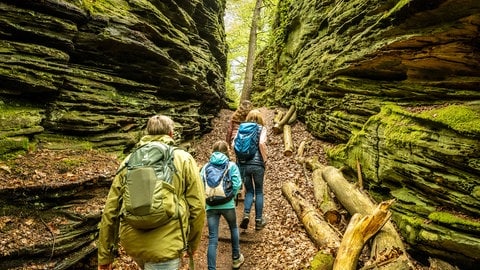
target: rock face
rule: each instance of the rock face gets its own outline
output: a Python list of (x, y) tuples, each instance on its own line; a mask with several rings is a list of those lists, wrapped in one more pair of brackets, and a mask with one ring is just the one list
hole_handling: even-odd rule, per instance
[(357, 171), (356, 160), (360, 163), (366, 187), (377, 200), (395, 197), (394, 219), (413, 252), (422, 252), (427, 257), (440, 257), (469, 270), (480, 262), (480, 224), (478, 219), (480, 212), (480, 32), (480, 0), (403, 1), (356, 0), (348, 1), (281, 1), (278, 6), (277, 19), (271, 43), (256, 63), (258, 72), (255, 81), (255, 100), (269, 100), (271, 104), (296, 105), (299, 118), (307, 124), (312, 133), (325, 140), (342, 144), (329, 152), (331, 165), (344, 168), (345, 173)]
[(75, 139), (77, 146), (87, 145), (95, 148), (122, 149), (135, 142), (148, 117), (160, 113), (171, 116), (178, 125), (178, 139), (183, 140), (191, 139), (210, 129), (210, 120), (225, 103), (224, 81), (226, 66), (226, 48), (223, 21), (225, 1), (155, 1), (143, 0), (67, 1), (49, 0), (41, 1), (27, 0), (23, 1), (1, 0), (0, 5), (0, 129), (0, 154), (7, 154), (16, 150), (28, 148), (31, 142), (37, 141), (46, 147), (61, 148)]

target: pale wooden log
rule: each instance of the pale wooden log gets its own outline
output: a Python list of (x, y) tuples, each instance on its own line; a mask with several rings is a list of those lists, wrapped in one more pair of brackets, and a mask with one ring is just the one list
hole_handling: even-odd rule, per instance
[(293, 143), (293, 141), (291, 131), (291, 126), (289, 125), (284, 125), (283, 130), (284, 148), (284, 156), (291, 156), (293, 153), (294, 148)]
[(334, 200), (330, 195), (330, 191), (328, 185), (324, 180), (322, 176), (322, 169), (317, 169), (313, 171), (312, 177), (313, 189), (315, 198), (319, 208), (322, 212), (324, 217), (327, 222), (334, 225), (338, 224), (341, 220), (341, 215), (336, 204)]
[(390, 219), (391, 213), (387, 210), (395, 200), (390, 200), (380, 203), (370, 215), (364, 215), (357, 213), (352, 216), (343, 237), (334, 262), (333, 270), (355, 270), (357, 266), (359, 256), (364, 246), (370, 238), (374, 236), (384, 225)]
[(282, 193), (292, 206), (299, 219), (303, 224), (309, 236), (318, 248), (321, 249), (327, 248), (331, 250), (336, 250), (340, 244), (340, 236), (323, 218), (321, 214), (316, 211), (315, 207), (310, 204), (303, 196), (300, 192), (298, 188), (294, 183), (287, 181), (282, 186)]
[(283, 130), (283, 126), (288, 123), (289, 120), (293, 114), (295, 110), (295, 105), (291, 105), (289, 109), (285, 115), (281, 120), (279, 123), (275, 124), (274, 125), (272, 129), (274, 133), (278, 134), (282, 132)]
[(286, 124), (291, 125), (293, 125), (297, 119), (297, 112), (295, 109), (292, 115), (291, 115)]
[(305, 163), (310, 170), (314, 171), (318, 169), (323, 170), (326, 166), (320, 163), (318, 159), (318, 156), (313, 156), (305, 160)]
[[(363, 215), (369, 215), (374, 211), (375, 205), (368, 195), (355, 187), (355, 185), (348, 182), (337, 168), (330, 166), (326, 166), (322, 173), (323, 179), (327, 182), (330, 189), (334, 192), (336, 197), (346, 210), (352, 215), (359, 213)], [(394, 270), (410, 269), (412, 264), (406, 255), (405, 248), (400, 236), (391, 222), (387, 222), (383, 228), (378, 233), (375, 237), (372, 243), (370, 258), (387, 258), (389, 253), (396, 258), (385, 264), (383, 264), (378, 268), (384, 270), (396, 269)]]
[(337, 205), (334, 200), (334, 198), (330, 195), (330, 191), (328, 185), (324, 179), (323, 180), (322, 172), (325, 166), (318, 161), (318, 157), (316, 156), (310, 158), (305, 162), (309, 168), (313, 171), (312, 176), (313, 189), (315, 198), (318, 205), (324, 216), (325, 220), (331, 224), (338, 224), (341, 220), (341, 215)]
[(273, 118), (273, 123), (274, 125), (279, 123), (281, 120), (284, 114), (284, 112), (280, 110), (276, 110), (274, 120)]
[(304, 140), (302, 141), (301, 141), (299, 146), (297, 150), (296, 159), (297, 160), (301, 159), (303, 158), (306, 144), (306, 141)]

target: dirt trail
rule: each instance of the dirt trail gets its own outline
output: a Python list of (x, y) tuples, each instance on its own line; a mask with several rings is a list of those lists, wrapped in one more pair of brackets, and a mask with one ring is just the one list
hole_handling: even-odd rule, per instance
[[(274, 111), (264, 108), (260, 108), (265, 118), (268, 131), (268, 138), (269, 158), (267, 163), (264, 187), (265, 199), (264, 213), (268, 220), (268, 225), (262, 230), (256, 232), (252, 221), (247, 231), (240, 229), (240, 248), (245, 257), (245, 263), (240, 269), (306, 269), (317, 250), (308, 237), (298, 220), (297, 216), (281, 193), (281, 184), (287, 180), (296, 182), (308, 197), (313, 197), (311, 184), (306, 180), (305, 173), (309, 173), (291, 157), (284, 157), (283, 152), (283, 138), (281, 134), (273, 134), (272, 129)], [(213, 122), (214, 130), (203, 136), (195, 146), (194, 155), (200, 167), (207, 162), (213, 144), (216, 140), (225, 138), (227, 122), (232, 111), (223, 110)], [(232, 269), (231, 248), (229, 230), (225, 220), (221, 218), (219, 243), (217, 254), (217, 270)], [(322, 142), (313, 138), (301, 123), (297, 123), (292, 126), (292, 133), (295, 145), (298, 146), (303, 139), (310, 143), (306, 151), (305, 156), (318, 155), (321, 162), (325, 162)], [(207, 269), (206, 256), (208, 244), (208, 231), (205, 226), (201, 247), (195, 255), (196, 269)], [(243, 214), (243, 201), (240, 201), (237, 207), (238, 224)]]

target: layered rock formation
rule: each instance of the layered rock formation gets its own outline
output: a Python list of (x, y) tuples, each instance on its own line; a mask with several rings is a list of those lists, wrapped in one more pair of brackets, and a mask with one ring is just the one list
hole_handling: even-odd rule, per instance
[(475, 0), (407, 1), (352, 0), (285, 1), (279, 3), (276, 23), (271, 43), (257, 63), (255, 100), (269, 100), (271, 104), (296, 105), (299, 118), (305, 122), (314, 134), (323, 139), (343, 144), (330, 151), (330, 162), (348, 172), (357, 171), (356, 160), (360, 163), (366, 187), (377, 200), (395, 197), (394, 219), (413, 252), (423, 252), (425, 258), (437, 256), (468, 269), (480, 263), (480, 224), (478, 219), (480, 212), (480, 68), (480, 2)]
[(225, 1), (155, 1), (143, 0), (67, 1), (1, 0), (0, 5), (0, 154), (4, 155), (12, 152), (30, 147), (32, 142), (39, 142), (43, 147), (59, 148), (72, 147), (71, 142), (80, 147), (106, 148), (110, 150), (121, 150), (135, 142), (148, 117), (158, 113), (169, 115), (178, 123), (178, 139), (182, 141), (193, 138), (210, 129), (210, 120), (225, 103), (224, 79), (226, 67), (226, 48), (223, 22)]

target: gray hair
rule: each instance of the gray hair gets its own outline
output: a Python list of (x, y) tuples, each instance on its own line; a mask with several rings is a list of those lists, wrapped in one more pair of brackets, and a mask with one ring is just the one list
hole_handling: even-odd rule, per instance
[(148, 120), (147, 124), (146, 131), (148, 135), (169, 135), (173, 134), (174, 126), (174, 122), (170, 117), (162, 115), (155, 115)]

